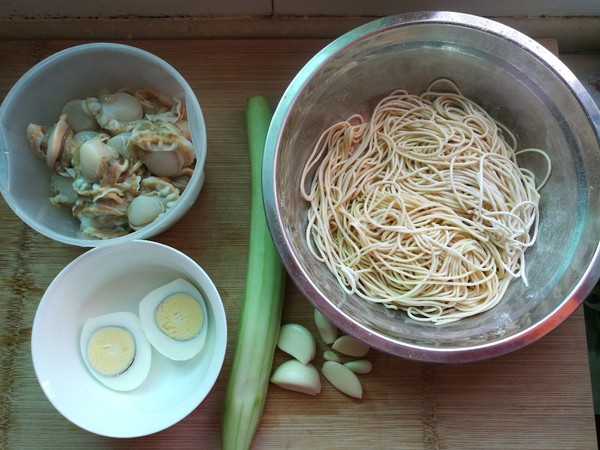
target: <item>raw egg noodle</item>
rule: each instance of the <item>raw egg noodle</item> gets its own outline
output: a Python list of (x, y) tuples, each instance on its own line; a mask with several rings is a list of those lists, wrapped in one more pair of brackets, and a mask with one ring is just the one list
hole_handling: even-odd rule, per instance
[[(452, 80), (435, 80), (422, 95), (412, 95), (403, 90), (396, 90), (381, 100), (368, 121), (358, 114), (335, 124), (322, 133), (302, 172), (301, 191), (309, 206), (306, 236), (310, 251), (316, 259), (326, 264), (346, 292), (393, 309), (403, 309), (412, 319), (440, 324), (451, 322), (488, 310), (499, 302), (513, 278), (522, 277), (527, 286), (524, 252), (536, 241), (539, 212), (539, 191), (550, 175), (550, 158), (538, 148), (516, 151), (517, 139), (506, 127), (493, 119), (483, 108), (464, 96)], [(546, 176), (537, 186), (533, 172), (517, 165), (516, 156), (526, 152), (543, 154), (548, 166)], [(312, 183), (308, 175), (316, 170)]]

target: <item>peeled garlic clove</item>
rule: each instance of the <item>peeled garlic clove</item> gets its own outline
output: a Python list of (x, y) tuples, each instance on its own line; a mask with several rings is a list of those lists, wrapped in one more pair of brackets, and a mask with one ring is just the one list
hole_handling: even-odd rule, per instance
[(128, 208), (127, 216), (130, 226), (134, 229), (140, 228), (153, 222), (158, 216), (164, 212), (164, 207), (162, 202), (154, 196), (140, 195), (132, 200)]
[(354, 372), (347, 367), (337, 362), (331, 361), (325, 361), (322, 367), (322, 372), (326, 379), (337, 389), (347, 395), (361, 400), (363, 391), (360, 381)]
[(350, 361), (342, 364), (356, 374), (366, 374), (372, 371), (372, 363), (367, 360), (356, 360)]
[(323, 354), (323, 359), (326, 361), (330, 361), (341, 362), (342, 361), (339, 355), (336, 353), (330, 350), (326, 350)]
[(338, 330), (319, 310), (315, 309), (314, 312), (314, 320), (318, 331), (320, 336), (324, 343), (329, 345), (333, 343), (337, 337), (338, 333)]
[(313, 335), (308, 329), (301, 325), (292, 323), (281, 326), (278, 340), (277, 347), (295, 358), (303, 364), (306, 364), (314, 358), (316, 351), (316, 342)]
[(367, 344), (349, 335), (344, 335), (337, 338), (332, 345), (333, 349), (345, 355), (355, 357), (361, 357), (365, 356), (368, 352), (370, 348)]
[(312, 364), (303, 364), (297, 360), (288, 360), (275, 369), (271, 377), (270, 381), (275, 384), (285, 389), (315, 396), (321, 392), (321, 383), (318, 371)]

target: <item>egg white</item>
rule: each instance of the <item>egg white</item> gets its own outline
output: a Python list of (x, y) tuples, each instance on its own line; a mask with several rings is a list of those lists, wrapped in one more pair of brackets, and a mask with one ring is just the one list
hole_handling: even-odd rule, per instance
[[(152, 291), (145, 296), (139, 304), (139, 315), (142, 327), (149, 341), (161, 354), (170, 359), (177, 361), (183, 361), (191, 359), (199, 353), (204, 346), (206, 339), (209, 319), (206, 305), (202, 295), (192, 284), (183, 279), (177, 279)], [(155, 316), (155, 312), (161, 302), (169, 296), (176, 293), (184, 293), (189, 295), (197, 301), (201, 308), (204, 317), (202, 327), (199, 333), (191, 339), (187, 340), (177, 340), (170, 337), (163, 333), (156, 322)]]
[[(82, 329), (80, 340), (80, 349), (83, 359), (91, 374), (98, 380), (109, 388), (119, 391), (127, 391), (132, 390), (140, 386), (148, 376), (151, 365), (151, 346), (141, 326), (139, 318), (135, 314), (128, 312), (115, 312), (87, 319)], [(135, 343), (135, 355), (132, 364), (121, 374), (114, 376), (105, 376), (99, 373), (93, 368), (88, 360), (87, 354), (88, 350), (88, 343), (93, 333), (98, 329), (106, 326), (115, 326), (124, 328), (130, 331), (133, 336)]]

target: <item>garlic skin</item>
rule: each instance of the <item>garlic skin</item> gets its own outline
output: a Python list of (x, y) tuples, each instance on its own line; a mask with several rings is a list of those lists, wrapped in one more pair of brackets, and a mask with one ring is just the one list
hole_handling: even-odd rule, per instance
[(316, 342), (313, 335), (308, 329), (301, 325), (293, 323), (291, 323), (281, 326), (277, 344), (278, 348), (292, 356), (301, 363), (306, 365), (315, 357), (316, 349)]
[(318, 371), (312, 364), (305, 365), (297, 360), (292, 359), (284, 362), (276, 368), (271, 377), (270, 381), (275, 384), (285, 389), (310, 395), (315, 396), (321, 392), (321, 383)]
[(322, 368), (322, 372), (325, 378), (337, 389), (347, 395), (354, 398), (361, 399), (363, 392), (362, 385), (354, 372), (347, 367), (337, 362), (331, 361), (324, 361)]

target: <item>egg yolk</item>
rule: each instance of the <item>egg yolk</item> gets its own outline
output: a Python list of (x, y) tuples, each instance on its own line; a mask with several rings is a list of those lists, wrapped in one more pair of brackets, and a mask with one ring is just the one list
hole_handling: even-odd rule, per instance
[(131, 365), (135, 356), (135, 341), (131, 332), (125, 328), (117, 326), (107, 326), (98, 329), (92, 334), (88, 342), (87, 351), (88, 361), (93, 369), (103, 376), (116, 376), (126, 371)]
[(158, 306), (155, 312), (155, 319), (158, 326), (162, 332), (174, 340), (183, 341), (191, 339), (198, 335), (202, 327), (204, 319), (202, 309), (196, 300), (191, 296), (185, 293), (175, 293), (164, 299)]

